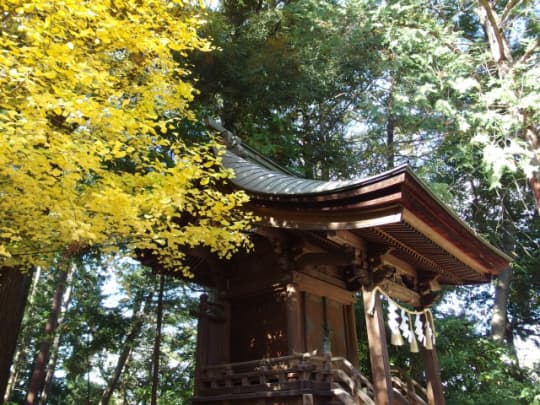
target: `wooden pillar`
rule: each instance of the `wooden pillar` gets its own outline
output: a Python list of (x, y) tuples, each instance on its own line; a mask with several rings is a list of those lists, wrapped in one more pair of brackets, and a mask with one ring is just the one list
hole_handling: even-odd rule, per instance
[(347, 351), (347, 356), (348, 360), (352, 363), (354, 367), (359, 367), (358, 348), (358, 340), (356, 330), (356, 323), (354, 309), (354, 305), (343, 305), (344, 317), (346, 327)]
[(224, 349), (222, 361), (225, 363), (231, 363), (231, 346), (230, 342), (231, 336), (231, 312), (230, 303), (228, 300), (223, 303), (224, 316), (224, 320), (223, 333), (224, 331), (223, 342)]
[(286, 300), (287, 326), (288, 348), (289, 355), (296, 353), (301, 353), (305, 352), (304, 342), (305, 342), (304, 336), (302, 307), (303, 309), (302, 300), (302, 295), (296, 284), (291, 283), (286, 286), (287, 299)]
[(197, 395), (202, 387), (200, 385), (200, 381), (202, 374), (202, 368), (208, 365), (208, 357), (209, 331), (208, 302), (208, 295), (203, 293), (200, 297), (199, 310), (197, 314), (198, 315), (197, 336), (197, 343), (195, 359), (196, 360), (195, 369), (195, 395)]
[(445, 401), (443, 393), (443, 389), (440, 375), (440, 371), (435, 346), (430, 350), (427, 349), (421, 345), (421, 350), (424, 362), (427, 383), (426, 392), (427, 390), (428, 403), (431, 405), (444, 405)]
[[(393, 396), (391, 376), (389, 363), (384, 321), (379, 294), (363, 287), (362, 292), (365, 314), (366, 325), (370, 355), (371, 368), (375, 395), (375, 401), (377, 405), (389, 405), (393, 404)], [(368, 313), (372, 306), (374, 302), (373, 314)]]

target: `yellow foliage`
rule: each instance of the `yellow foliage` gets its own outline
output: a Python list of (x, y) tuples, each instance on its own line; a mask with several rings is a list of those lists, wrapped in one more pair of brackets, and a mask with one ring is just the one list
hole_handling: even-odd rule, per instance
[(95, 247), (116, 249), (120, 245), (155, 252), (167, 266), (175, 267), (182, 264), (181, 246), (205, 245), (225, 257), (248, 243), (243, 233), (251, 218), (238, 209), (247, 200), (243, 193), (222, 194), (213, 188), (230, 174), (221, 169), (212, 145), (185, 146), (178, 136), (165, 135), (178, 119), (190, 117), (188, 106), (195, 91), (188, 79), (189, 71), (180, 61), (191, 50), (209, 50), (211, 46), (197, 35), (197, 29), (202, 22), (198, 2), (166, 0), (7, 0), (0, 4), (0, 162), (0, 265), (47, 264), (58, 252)]

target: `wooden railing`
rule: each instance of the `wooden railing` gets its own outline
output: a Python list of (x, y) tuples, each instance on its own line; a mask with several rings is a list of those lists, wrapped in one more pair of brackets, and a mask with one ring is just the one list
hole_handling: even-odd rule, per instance
[[(209, 399), (213, 401), (262, 397), (291, 397), (307, 393), (322, 397), (332, 398), (344, 404), (367, 405), (374, 405), (374, 391), (371, 382), (344, 357), (332, 357), (330, 353), (319, 356), (307, 353), (253, 361), (206, 366), (198, 369), (197, 382), (194, 403)], [(393, 370), (392, 380), (394, 393), (399, 403), (414, 404), (427, 404), (426, 390), (400, 370)]]
[(291, 396), (298, 395), (306, 390), (321, 395), (331, 395), (330, 387), (332, 380), (332, 372), (330, 362), (315, 362), (303, 355), (292, 355), (282, 357), (265, 359), (261, 360), (202, 367), (199, 371), (197, 382), (195, 402), (198, 398), (213, 397), (217, 400), (228, 398), (232, 395), (236, 398), (250, 398), (262, 393), (266, 396)]
[(343, 387), (346, 387), (348, 392), (355, 404), (359, 404), (374, 405), (374, 393), (371, 381), (366, 377), (346, 359), (342, 357), (332, 357), (332, 367), (334, 380)]
[(403, 399), (405, 403), (412, 405), (421, 405), (428, 404), (428, 401), (426, 389), (416, 381), (409, 376), (403, 369), (391, 369), (392, 377), (392, 386), (395, 393)]

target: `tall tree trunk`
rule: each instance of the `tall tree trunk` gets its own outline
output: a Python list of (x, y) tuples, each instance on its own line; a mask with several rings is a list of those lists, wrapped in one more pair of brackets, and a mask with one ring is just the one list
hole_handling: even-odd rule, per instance
[(22, 320), (31, 281), (31, 276), (28, 274), (23, 274), (18, 268), (6, 267), (0, 267), (0, 369), (0, 399), (4, 398), (6, 388), (10, 374), (10, 370), (17, 344), (17, 340)]
[(495, 299), (491, 324), (491, 333), (492, 339), (500, 343), (504, 343), (508, 321), (507, 316), (507, 310), (509, 290), (513, 275), (513, 271), (511, 267), (508, 267), (499, 275), (496, 282)]
[(388, 95), (386, 101), (385, 100), (387, 114), (385, 131), (386, 139), (386, 157), (387, 171), (395, 167), (395, 155), (396, 153), (395, 136), (396, 119), (394, 115), (394, 88), (396, 84), (396, 73), (392, 73), (392, 76), (390, 80), (390, 86)]
[(32, 405), (37, 404), (38, 395), (44, 383), (45, 374), (45, 370), (48, 360), (53, 336), (56, 331), (63, 298), (66, 287), (66, 282), (68, 277), (69, 263), (69, 259), (63, 259), (59, 267), (58, 277), (54, 296), (52, 302), (50, 315), (45, 327), (43, 339), (39, 346), (39, 350), (34, 365), (25, 402), (26, 405)]
[[(540, 141), (538, 131), (534, 128), (530, 126), (526, 129), (525, 137), (534, 152), (531, 163), (532, 167), (540, 167)], [(536, 171), (530, 176), (529, 181), (532, 192), (534, 197), (537, 204), (537, 210), (540, 215), (540, 171)]]
[[(30, 343), (31, 337), (29, 333), (23, 334), (23, 340), (19, 344), (13, 360), (13, 370), (10, 376), (4, 396), (4, 402), (8, 401), (12, 393), (19, 376), (20, 366), (26, 360), (25, 351)], [(28, 325), (33, 319), (33, 306), (41, 273), (41, 269), (39, 266), (33, 271), (31, 286), (27, 301), (25, 313), (23, 317), (25, 319), (24, 324)], [(24, 331), (24, 326), (22, 332)]]
[(386, 152), (387, 158), (387, 169), (389, 170), (395, 167), (395, 145), (394, 140), (395, 124), (393, 116), (390, 114), (387, 120), (386, 127), (386, 138), (387, 148)]
[(68, 306), (71, 299), (72, 283), (73, 277), (76, 270), (76, 265), (72, 264), (67, 276), (66, 283), (66, 288), (58, 319), (56, 331), (54, 335), (54, 339), (51, 346), (50, 353), (50, 358), (48, 362), (44, 381), (44, 385), (39, 398), (39, 405), (46, 405), (50, 391), (58, 357), (59, 346), (62, 335), (61, 329)]
[(160, 281), (158, 301), (157, 310), (156, 333), (155, 337), (153, 355), (153, 369), (152, 382), (151, 405), (157, 405), (157, 394), (159, 379), (159, 366), (160, 354), (161, 334), (161, 330), (163, 314), (163, 300), (164, 288), (165, 276), (162, 274), (160, 274)]
[(123, 370), (132, 351), (136, 339), (139, 335), (143, 325), (143, 314), (146, 306), (149, 304), (153, 297), (153, 292), (150, 292), (147, 296), (146, 300), (143, 301), (144, 290), (141, 288), (134, 299), (133, 308), (133, 314), (130, 331), (123, 343), (122, 348), (123, 348), (119, 356), (112, 376), (106, 388), (103, 393), (100, 401), (100, 405), (107, 405), (109, 402), (112, 395), (115, 390)]
[[(120, 380), (119, 395), (120, 399), (119, 397), (118, 405), (129, 405), (128, 399), (127, 394), (128, 396), (128, 386), (127, 382), (124, 377), (124, 379)], [(129, 372), (130, 363), (131, 355), (132, 351), (131, 351), (128, 356), (125, 362), (124, 368), (123, 369), (124, 374), (128, 374)]]
[[(492, 59), (496, 66), (499, 79), (503, 80), (511, 75), (515, 62), (508, 41), (504, 34), (504, 27), (506, 23), (506, 18), (511, 14), (512, 8), (519, 4), (519, 1), (509, 1), (499, 17), (494, 7), (494, 3), (487, 0), (478, 0), (478, 13), (488, 41)], [(508, 268), (499, 275), (496, 286), (494, 310), (492, 320), (492, 337), (495, 341), (504, 342), (508, 334), (508, 323), (507, 312), (509, 291), (513, 273), (512, 268)], [(532, 153), (532, 166), (537, 168), (540, 161), (538, 134), (533, 123), (529, 122), (526, 113), (515, 106), (508, 112), (522, 124), (522, 136), (527, 143)], [(513, 226), (508, 218), (503, 225), (503, 249), (507, 252), (513, 251)], [(530, 174), (529, 180), (538, 211), (540, 214), (540, 197), (539, 172)], [(538, 39), (532, 48), (528, 50), (516, 63), (523, 63), (532, 54), (532, 50), (539, 45)], [(506, 339), (507, 344), (511, 345), (514, 339)]]
[[(514, 339), (505, 339), (509, 325), (507, 313), (508, 311), (508, 302), (511, 282), (513, 277), (513, 269), (509, 266), (497, 277), (494, 301), (494, 305), (491, 323), (491, 335), (493, 340), (500, 343), (506, 342), (508, 345), (512, 345)], [(515, 227), (506, 206), (508, 198), (506, 194), (501, 197), (502, 216), (503, 214), (502, 225), (502, 247), (503, 251), (508, 252), (514, 251), (515, 245)]]

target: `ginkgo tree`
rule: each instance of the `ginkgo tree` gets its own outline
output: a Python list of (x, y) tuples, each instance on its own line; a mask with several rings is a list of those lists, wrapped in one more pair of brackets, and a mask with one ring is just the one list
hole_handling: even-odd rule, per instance
[(191, 117), (188, 105), (196, 91), (189, 79), (190, 72), (183, 61), (191, 50), (210, 50), (210, 44), (198, 36), (197, 29), (204, 21), (198, 2), (175, 0), (5, 0), (0, 6), (0, 237), (0, 263), (4, 266), (50, 265), (54, 257), (74, 255), (91, 247), (115, 251), (120, 245), (130, 251), (150, 251), (165, 265), (175, 269), (182, 268), (183, 254), (179, 247), (203, 245), (224, 257), (249, 243), (243, 231), (250, 225), (250, 215), (238, 209), (246, 200), (245, 193), (221, 193), (216, 186), (231, 175), (221, 167), (216, 145), (208, 143), (188, 146), (175, 131), (177, 120)]

